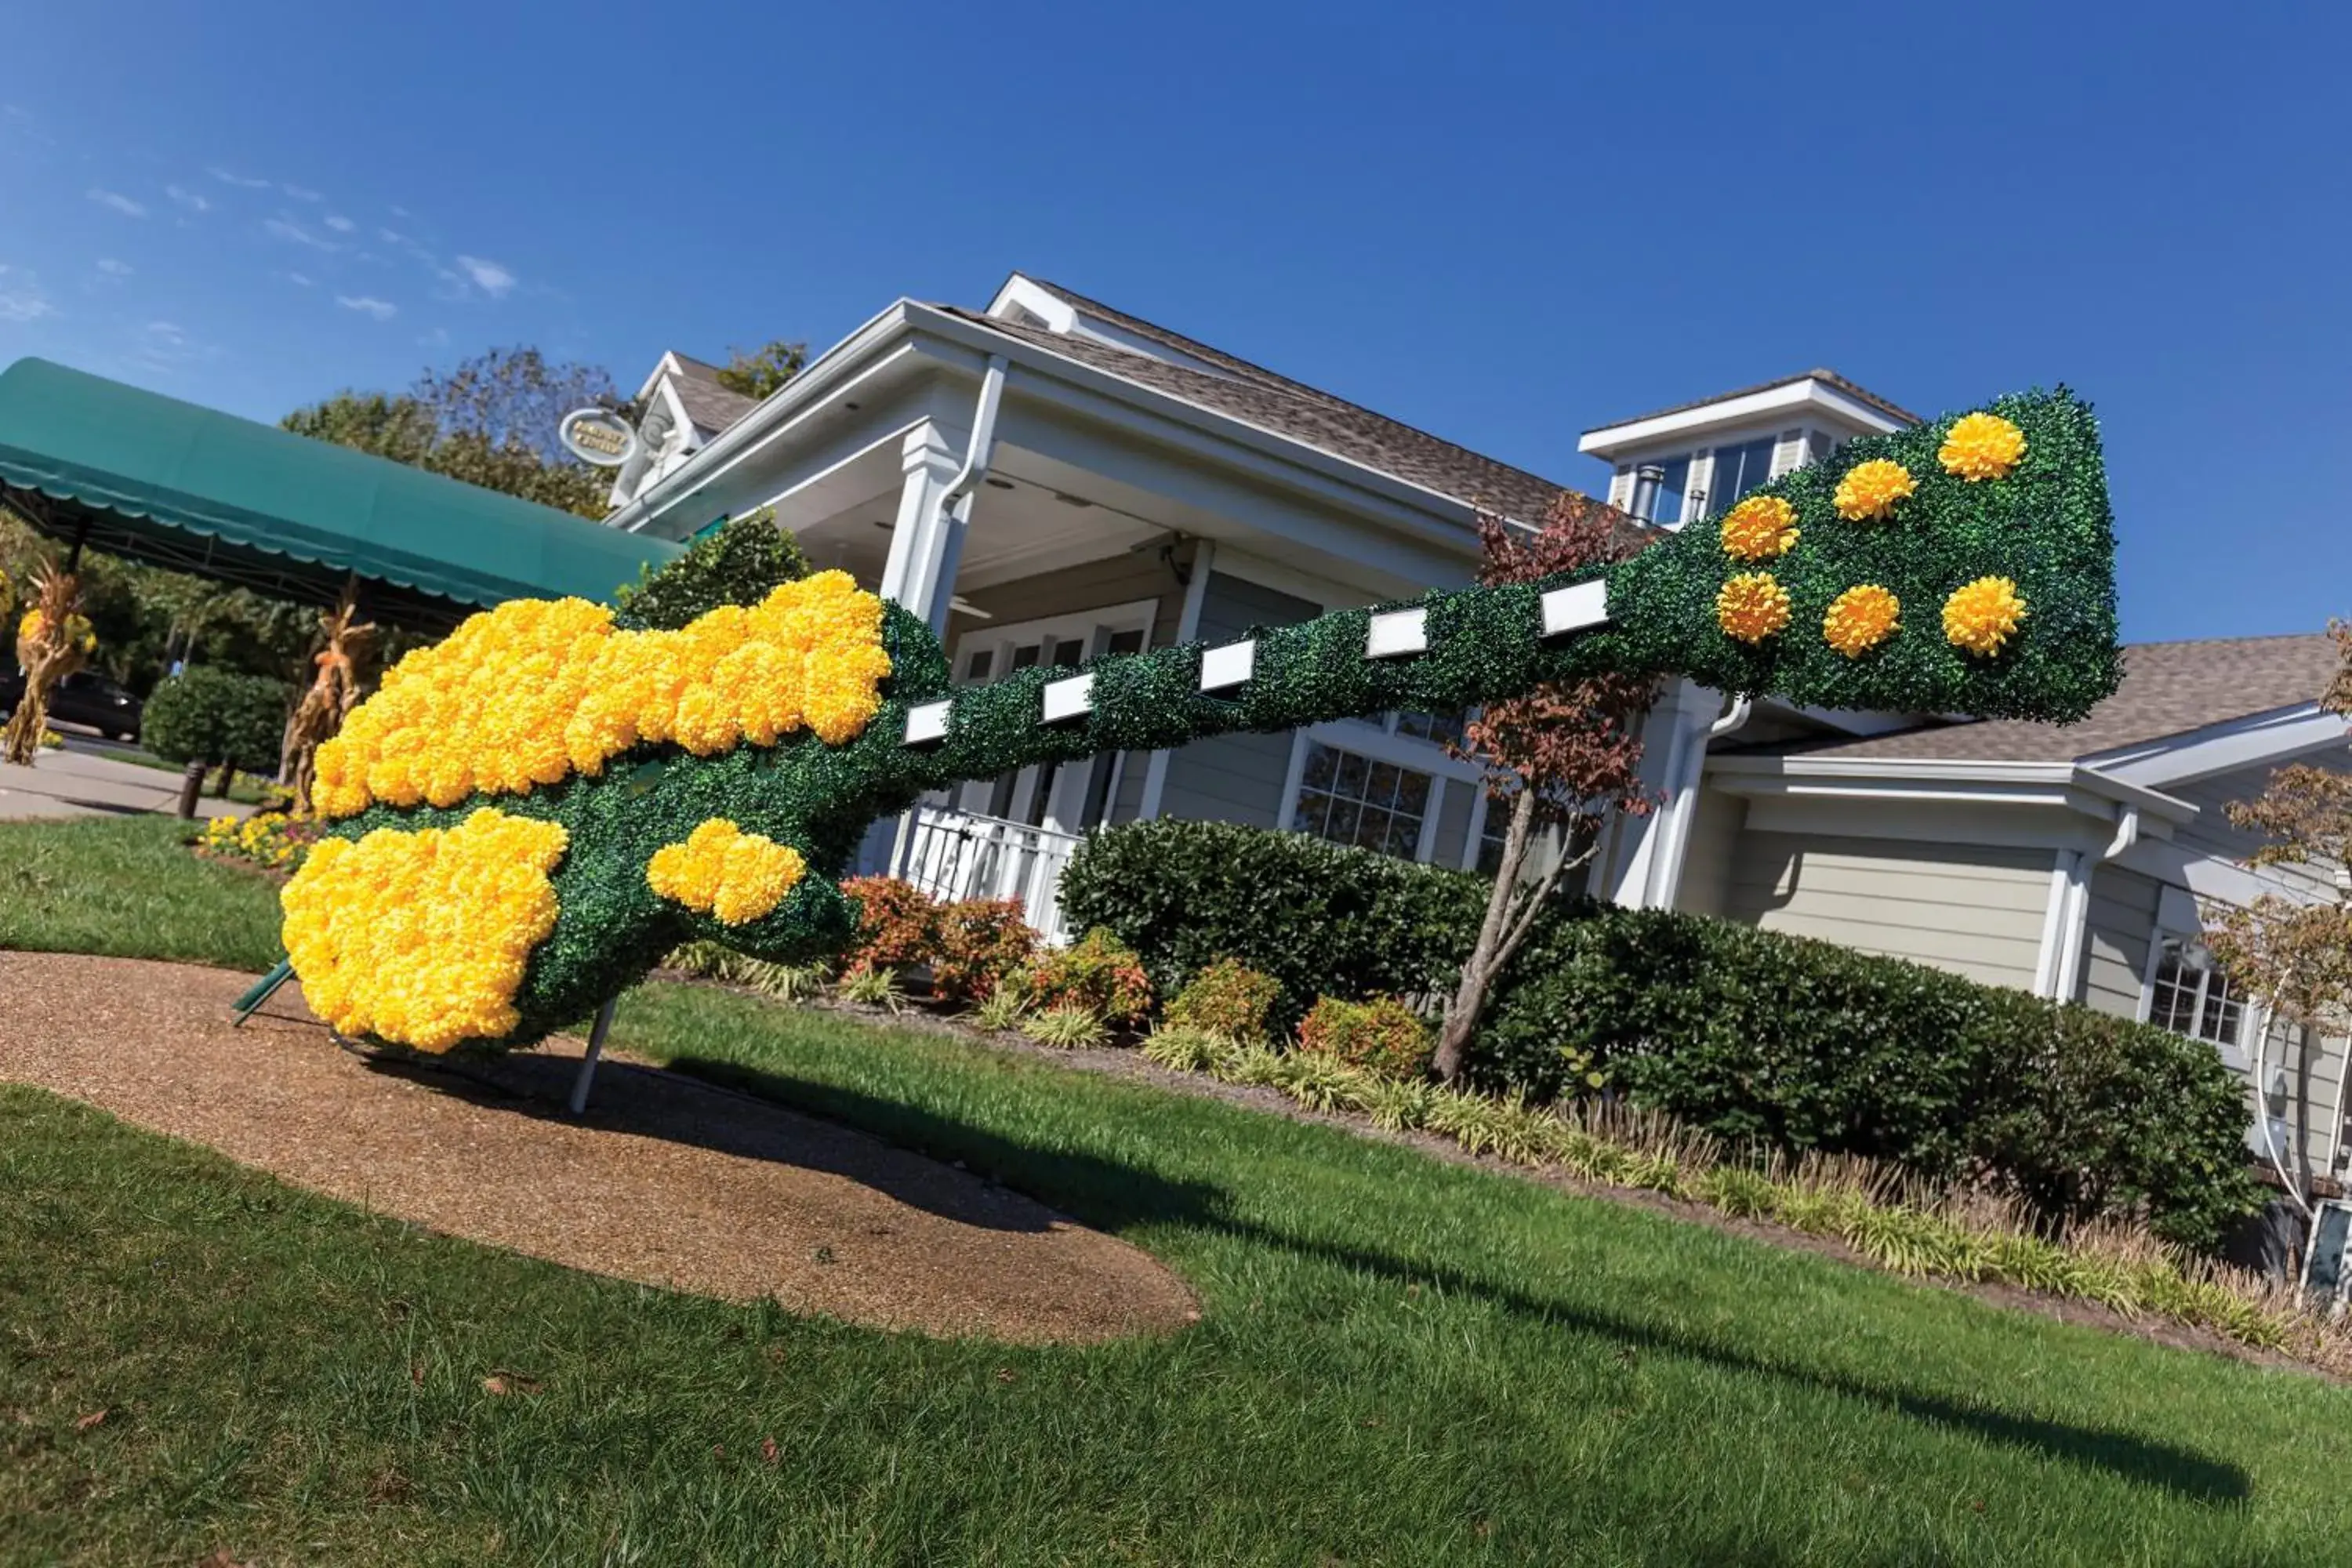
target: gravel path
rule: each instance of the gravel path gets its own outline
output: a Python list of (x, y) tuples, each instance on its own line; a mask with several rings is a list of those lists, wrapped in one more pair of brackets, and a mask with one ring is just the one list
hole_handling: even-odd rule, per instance
[(608, 1064), (588, 1117), (575, 1122), (562, 1112), (581, 1047), (565, 1038), (487, 1067), (488, 1081), (374, 1066), (336, 1046), (289, 985), (242, 1031), (228, 1027), (228, 1005), (251, 982), (243, 974), (159, 963), (0, 951), (0, 1078), (75, 1097), (142, 1126), (197, 1142), (295, 1184), (432, 1228), (609, 1276), (742, 1301), (771, 1296), (792, 1309), (886, 1328), (1033, 1342), (1083, 1342), (1179, 1327), (1198, 1318), (1188, 1289), (1140, 1249), (1069, 1222), (1015, 1193), (848, 1130), (641, 1064)]

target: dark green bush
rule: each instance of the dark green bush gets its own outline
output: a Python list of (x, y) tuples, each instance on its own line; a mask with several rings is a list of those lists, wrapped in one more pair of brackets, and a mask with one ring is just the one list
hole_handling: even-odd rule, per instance
[(2019, 1194), (2048, 1220), (2067, 1224), (2104, 1214), (2141, 1213), (2166, 1237), (2206, 1248), (2259, 1201), (2244, 1153), (2244, 1089), (2211, 1047), (2147, 1025), (1966, 980), (1937, 969), (1709, 918), (1657, 911), (1609, 910), (1537, 933), (1481, 1032), (1474, 1070), (1480, 1079), (1552, 1094), (1565, 1087), (1572, 1058), (1588, 1058), (1617, 1092), (1727, 1139), (1789, 1151), (1822, 1149), (1885, 1159), (1936, 1182), (1974, 1177)]
[[(2243, 1144), (2248, 1114), (2242, 1084), (2210, 1047), (2157, 1027), (1975, 983), (1934, 968), (1706, 917), (1601, 908), (1566, 900), (1530, 938), (1497, 984), (1466, 1068), (1474, 1085), (1549, 1098), (1590, 1091), (1589, 1072), (1617, 1092), (1727, 1138), (1792, 1152), (1816, 1149), (1884, 1158), (1932, 1181), (1979, 1178), (2017, 1194), (2053, 1223), (2140, 1211), (2164, 1237), (2204, 1247), (2258, 1203)], [(1487, 888), (1483, 879), (1291, 835), (1218, 824), (1161, 821), (1097, 833), (1074, 858), (1062, 887), (1065, 909), (1119, 933), (1170, 990), (1222, 958), (1238, 959), (1283, 984), (1278, 1026), (1290, 1028), (1314, 997), (1446, 993), (1474, 942)]]
[(615, 596), (617, 623), (635, 628), (677, 629), (721, 605), (755, 605), (779, 585), (808, 576), (811, 569), (797, 538), (777, 527), (772, 509), (766, 509), (727, 521), (692, 542), (684, 553), (657, 569), (640, 567), (640, 582), (622, 586)]
[(289, 683), (262, 676), (238, 674), (207, 666), (196, 666), (161, 682), (147, 700), (142, 720), (142, 742), (157, 755), (173, 763), (234, 763), (239, 770), (274, 775), (278, 766), (284, 729), (294, 698)]
[(1059, 886), (1062, 906), (1074, 927), (1107, 927), (1140, 955), (1160, 994), (1173, 995), (1195, 974), (1221, 959), (1234, 959), (1276, 980), (1283, 988), (1269, 1020), (1276, 1033), (1288, 1033), (1319, 995), (1359, 997), (1447, 990), (1475, 939), (1488, 885), (1475, 874), (1433, 868), (1308, 837), (1218, 823), (1164, 819), (1098, 832), (1075, 853)]

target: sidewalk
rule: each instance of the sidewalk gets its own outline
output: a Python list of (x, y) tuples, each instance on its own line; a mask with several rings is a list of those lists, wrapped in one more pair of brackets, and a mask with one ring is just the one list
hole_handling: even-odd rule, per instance
[[(181, 774), (70, 750), (45, 750), (33, 768), (0, 763), (0, 819), (155, 813), (170, 814), (176, 810)], [(224, 816), (242, 818), (256, 809), (245, 805), (211, 798), (208, 793), (197, 805), (199, 817)]]

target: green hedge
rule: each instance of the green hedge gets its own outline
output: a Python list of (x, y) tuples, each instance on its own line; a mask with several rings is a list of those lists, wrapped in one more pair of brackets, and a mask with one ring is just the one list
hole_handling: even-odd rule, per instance
[(281, 680), (198, 665), (162, 681), (148, 700), (142, 715), (142, 740), (147, 748), (168, 762), (216, 764), (229, 761), (248, 773), (274, 774), (278, 767), (283, 732), (294, 700), (291, 687)]
[[(1934, 968), (1706, 917), (1563, 902), (1530, 938), (1497, 986), (1467, 1067), (1474, 1083), (1549, 1098), (1585, 1089), (1584, 1074), (1597, 1071), (1610, 1089), (1737, 1142), (1876, 1156), (1937, 1182), (1974, 1176), (2017, 1193), (2052, 1221), (2138, 1210), (2167, 1237), (2207, 1247), (2259, 1202), (2243, 1144), (2249, 1114), (2242, 1084), (2210, 1047), (2149, 1026), (1975, 983)], [(1474, 941), (1487, 887), (1483, 879), (1292, 835), (1208, 823), (1156, 822), (1099, 832), (1074, 857), (1061, 889), (1075, 923), (1107, 926), (1137, 949), (1167, 994), (1218, 958), (1236, 958), (1282, 981), (1286, 1031), (1316, 996), (1445, 992)]]
[(1449, 991), (1483, 916), (1487, 883), (1474, 874), (1430, 868), (1308, 837), (1220, 823), (1160, 819), (1094, 834), (1075, 852), (1060, 883), (1060, 904), (1072, 929), (1107, 928), (1139, 953), (1160, 994), (1172, 997), (1197, 973), (1221, 959), (1235, 959), (1278, 982), (1282, 990), (1268, 1017), (1276, 1034), (1287, 1035), (1320, 995), (1351, 998)]

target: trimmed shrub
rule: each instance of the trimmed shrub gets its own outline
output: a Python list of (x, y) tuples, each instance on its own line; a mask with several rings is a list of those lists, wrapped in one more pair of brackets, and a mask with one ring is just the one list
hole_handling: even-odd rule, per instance
[(1190, 977), (1221, 959), (1234, 959), (1275, 979), (1282, 989), (1269, 1021), (1276, 1031), (1289, 1032), (1320, 994), (1350, 997), (1449, 991), (1484, 912), (1488, 883), (1474, 874), (1426, 867), (1297, 835), (1219, 823), (1162, 819), (1095, 833), (1076, 851), (1060, 882), (1061, 907), (1076, 924), (1104, 927), (1135, 950), (1162, 992), (1174, 992)]
[(1381, 997), (1360, 1003), (1328, 996), (1319, 998), (1303, 1020), (1298, 1032), (1298, 1047), (1303, 1052), (1332, 1058), (1391, 1078), (1419, 1078), (1427, 1071), (1433, 1047), (1429, 1026), (1415, 1011), (1395, 998)]
[(859, 913), (855, 936), (841, 956), (845, 975), (877, 969), (901, 970), (929, 962), (939, 945), (940, 905), (919, 889), (899, 879), (876, 876), (846, 879), (841, 889), (853, 900)]
[(1129, 1025), (1139, 1022), (1150, 1012), (1153, 994), (1150, 980), (1136, 953), (1108, 931), (1096, 927), (1076, 944), (1043, 952), (1029, 973), (1028, 990), (1032, 1005), (1041, 1012), (1071, 1006), (1089, 1010), (1109, 1025)]
[(1573, 1064), (1588, 1063), (1636, 1104), (1658, 1109), (1727, 1142), (1871, 1156), (1937, 1183), (1973, 1178), (2017, 1194), (2048, 1222), (2070, 1225), (2109, 1214), (2140, 1214), (2165, 1238), (2205, 1248), (2259, 1202), (2244, 1157), (2244, 1089), (2212, 1048), (2151, 1026), (1974, 983), (1937, 969), (1709, 918), (1657, 911), (1611, 910), (1537, 933), (1523, 954), (1517, 982), (1490, 1012), (1475, 1062), (1475, 1079), (1552, 1095), (1569, 1088)]
[(1270, 1038), (1268, 1017), (1282, 994), (1280, 982), (1234, 959), (1225, 958), (1207, 966), (1187, 982), (1165, 1010), (1168, 1026), (1205, 1030), (1239, 1042), (1264, 1044)]
[(947, 904), (937, 911), (931, 962), (933, 993), (944, 997), (975, 999), (992, 994), (1004, 981), (1019, 976), (1034, 963), (1040, 941), (1039, 934), (1024, 921), (1019, 900), (971, 900)]
[(280, 761), (280, 747), (294, 693), (288, 683), (263, 676), (240, 674), (207, 666), (195, 666), (161, 682), (146, 701), (142, 722), (142, 742), (158, 756), (173, 763), (231, 763), (244, 772), (274, 775)]

